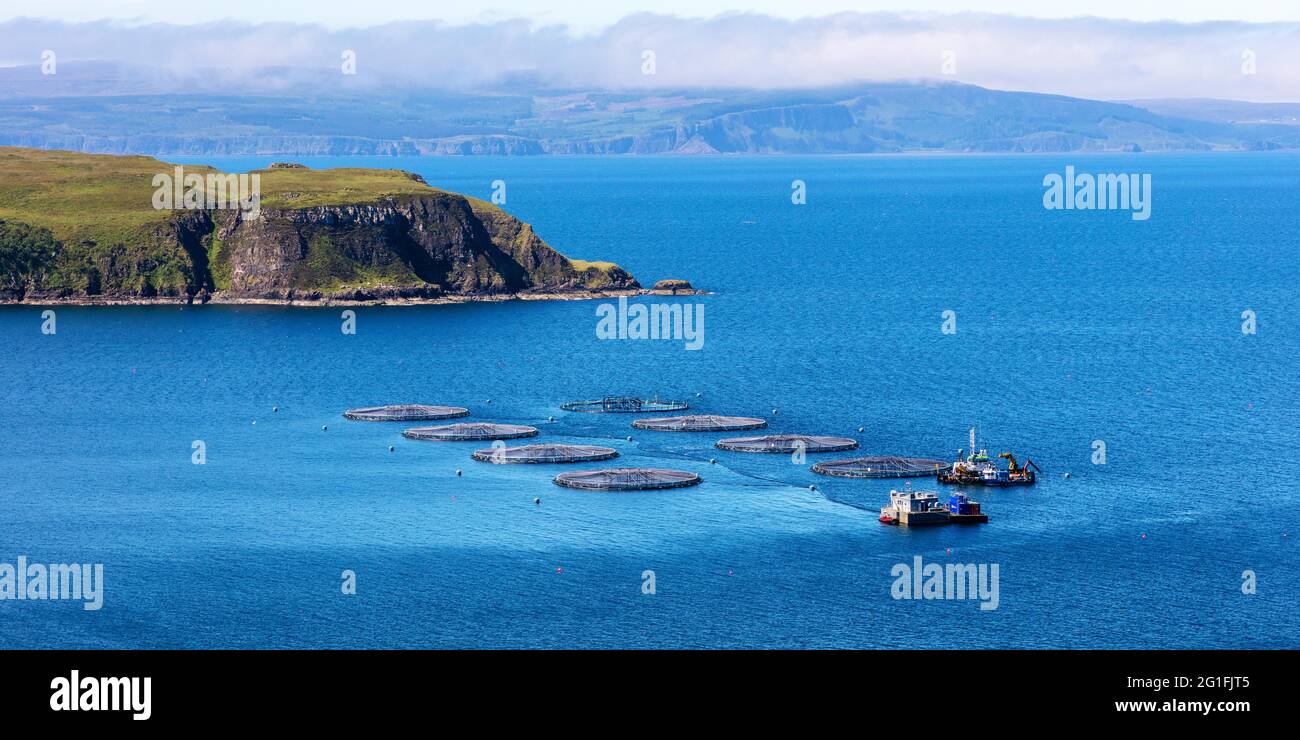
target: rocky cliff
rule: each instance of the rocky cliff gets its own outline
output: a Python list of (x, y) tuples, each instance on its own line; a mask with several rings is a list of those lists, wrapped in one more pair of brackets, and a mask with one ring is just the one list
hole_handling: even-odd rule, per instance
[[(488, 203), (430, 187), (416, 176), (396, 171), (350, 170), (317, 171), (283, 166), (259, 172), (263, 191), (261, 208), (153, 210), (148, 186), (154, 174), (172, 172), (172, 166), (146, 158), (126, 158), (8, 149), (0, 152), (0, 301), (73, 301), (192, 300), (226, 302), (251, 301), (396, 301), (508, 296), (563, 296), (635, 290), (639, 284), (617, 265), (570, 260), (547, 245), (528, 225)], [(67, 187), (86, 192), (90, 200), (111, 198), (101, 221), (93, 211), (70, 220), (50, 210), (48, 203), (69, 201)], [(78, 159), (97, 160), (87, 169)], [(108, 166), (111, 176), (96, 173)]]

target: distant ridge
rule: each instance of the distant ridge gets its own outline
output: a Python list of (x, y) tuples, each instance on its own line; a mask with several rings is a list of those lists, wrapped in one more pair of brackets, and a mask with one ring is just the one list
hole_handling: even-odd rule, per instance
[(124, 154), (309, 156), (313, 155), (774, 154), (844, 154), (914, 152), (1062, 152), (1233, 151), (1300, 149), (1300, 103), (1257, 104), (1214, 100), (1154, 100), (1111, 102), (1036, 93), (999, 91), (953, 82), (930, 81), (856, 84), (797, 90), (669, 89), (647, 91), (561, 90), (519, 83), (506, 90), (471, 93), (432, 89), (352, 88), (331, 81), (251, 94), (196, 89), (169, 78), (145, 77), (133, 87), (134, 69), (115, 64), (68, 64), (59, 81), (42, 82), (29, 66), (0, 70), (0, 145)]

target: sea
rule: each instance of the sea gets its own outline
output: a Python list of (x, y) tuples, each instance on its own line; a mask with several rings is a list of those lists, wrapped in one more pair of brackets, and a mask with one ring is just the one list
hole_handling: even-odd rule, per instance
[[(602, 338), (597, 326), (611, 299), (352, 308), (353, 334), (343, 307), (215, 306), (55, 307), (53, 334), (43, 306), (0, 306), (0, 563), (102, 564), (102, 608), (71, 600), (0, 600), (1, 648), (1300, 648), (1300, 375), (1300, 154), (1231, 154), (419, 158), (307, 157), (306, 166), (404, 168), (445, 189), (498, 200), (567, 257), (617, 262), (643, 283), (684, 278), (707, 295), (632, 298), (630, 304), (681, 303), (703, 312), (702, 341)], [(576, 466), (484, 464), (469, 456), (486, 443), (408, 441), (402, 424), (345, 421), (346, 408), (395, 403), (463, 405), (472, 420), (536, 425), (535, 441), (609, 445), (622, 457), (579, 467), (650, 466), (696, 472), (700, 486), (663, 491), (595, 492), (558, 487), (551, 477)], [(1031, 460), (1042, 470), (1034, 487), (965, 489), (990, 517), (986, 525), (902, 528), (877, 521), (892, 489), (956, 491), (929, 478), (873, 480), (818, 476), (812, 463), (864, 454), (954, 458), (974, 427), (981, 447)], [(766, 432), (668, 433), (632, 429), (632, 415), (565, 413), (562, 402), (618, 395), (685, 400), (693, 412), (766, 418)], [(1046, 177), (1076, 172), (1151, 175), (1149, 219), (1124, 210), (1046, 209)], [(841, 435), (860, 442), (857, 452), (761, 455), (716, 450), (719, 438), (767, 433)], [(950, 587), (911, 589), (915, 566), (984, 566), (985, 595)], [(242, 172), (285, 157), (191, 157), (182, 159)]]

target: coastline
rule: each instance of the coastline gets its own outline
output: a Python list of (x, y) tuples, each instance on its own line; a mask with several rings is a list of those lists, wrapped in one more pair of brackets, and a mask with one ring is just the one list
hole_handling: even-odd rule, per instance
[[(0, 306), (99, 307), (117, 306), (254, 305), (311, 307), (392, 306), (413, 306), (522, 301), (574, 301), (655, 295), (670, 296), (674, 294), (648, 289), (635, 288), (587, 291), (571, 291), (532, 293), (513, 293), (466, 295), (447, 295), (435, 297), (393, 297), (352, 299), (338, 296), (294, 298), (232, 296), (216, 293), (204, 300), (191, 296), (159, 296), (43, 297), (31, 300), (0, 298)], [(705, 295), (707, 291), (695, 291), (689, 294), (678, 292), (676, 296)]]

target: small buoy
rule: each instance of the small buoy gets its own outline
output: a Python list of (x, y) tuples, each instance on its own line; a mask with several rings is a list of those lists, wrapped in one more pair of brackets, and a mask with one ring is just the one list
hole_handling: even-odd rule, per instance
[(548, 418), (548, 422), (554, 422), (554, 416), (549, 416)]
[(1147, 537), (1146, 533), (1142, 533), (1141, 538), (1141, 539), (1145, 540)]
[(323, 430), (321, 431), (327, 431), (328, 428), (327, 425), (322, 425), (321, 429)]
[(946, 550), (946, 554), (949, 556), (951, 556), (951, 548), (947, 548)]
[(485, 402), (487, 404), (491, 404), (491, 399), (486, 399)]
[(628, 436), (627, 439), (627, 441), (631, 442), (633, 440), (632, 436)]
[(1064, 478), (1068, 478), (1072, 475), (1068, 472), (1065, 472), (1063, 475)]
[(253, 420), (252, 423), (252, 425), (256, 425), (256, 420)]
[(697, 397), (701, 397), (702, 394), (700, 392), (696, 392), (695, 396)]
[(859, 427), (857, 431), (862, 434), (865, 430), (865, 428), (863, 427)]
[(532, 501), (535, 505), (539, 505), (541, 503), (541, 499), (540, 498), (536, 498)]
[(395, 449), (396, 448), (392, 445), (391, 444), (388, 448), (388, 451), (393, 452)]
[(728, 571), (728, 576), (731, 576), (735, 574), (733, 572), (730, 568)]
[(273, 406), (272, 412), (278, 412), (278, 406)]
[(709, 464), (716, 464), (716, 458), (710, 458), (709, 462), (711, 463)]
[(459, 469), (456, 470), (456, 474), (458, 477), (462, 476), (462, 471)]
[(773, 408), (771, 412), (773, 416), (774, 415), (777, 415), (778, 411), (776, 408)]
[(556, 569), (556, 573), (562, 573), (563, 571), (562, 567), (557, 567)]
[(816, 491), (817, 489), (816, 485), (809, 485), (808, 488), (811, 491)]

